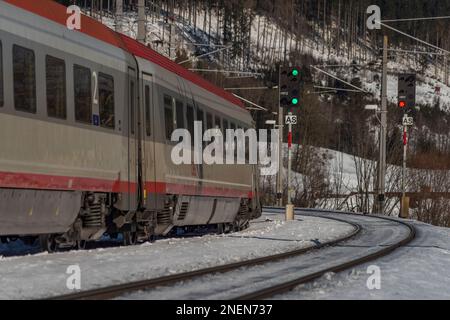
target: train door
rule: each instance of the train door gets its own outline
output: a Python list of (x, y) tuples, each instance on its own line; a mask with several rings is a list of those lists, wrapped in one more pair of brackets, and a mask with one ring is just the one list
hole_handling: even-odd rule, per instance
[(138, 145), (137, 141), (138, 137), (137, 125), (138, 119), (138, 110), (136, 107), (137, 103), (137, 84), (136, 73), (134, 69), (130, 68), (128, 70), (128, 173), (129, 209), (133, 210), (137, 209), (138, 203), (139, 193), (138, 160)]
[(156, 207), (156, 180), (155, 137), (156, 135), (154, 118), (155, 120), (154, 94), (153, 79), (152, 75), (144, 72), (142, 74), (142, 93), (141, 114), (143, 115), (142, 128), (142, 163), (142, 172), (144, 184), (144, 190), (143, 194), (145, 207), (151, 209)]

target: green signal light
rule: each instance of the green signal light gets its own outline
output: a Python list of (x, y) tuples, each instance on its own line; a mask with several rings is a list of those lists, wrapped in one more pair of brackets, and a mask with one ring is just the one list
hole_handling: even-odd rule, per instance
[(294, 76), (298, 76), (299, 75), (299, 71), (296, 69), (295, 68), (292, 72), (293, 77)]
[(299, 102), (300, 101), (296, 98), (293, 98), (291, 102), (292, 102), (293, 105), (297, 105)]

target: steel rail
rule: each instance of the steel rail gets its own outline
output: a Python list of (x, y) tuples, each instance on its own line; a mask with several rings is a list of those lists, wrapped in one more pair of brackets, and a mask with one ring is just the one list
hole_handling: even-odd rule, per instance
[[(407, 227), (409, 231), (408, 235), (399, 241), (380, 250), (365, 256), (350, 260), (332, 267), (322, 269), (322, 270), (303, 276), (293, 280), (259, 290), (233, 298), (232, 300), (258, 300), (270, 298), (283, 293), (290, 291), (299, 285), (304, 284), (321, 277), (327, 273), (332, 272), (336, 273), (364, 263), (366, 263), (385, 256), (389, 254), (400, 247), (408, 244), (415, 238), (416, 232), (414, 226), (408, 223), (383, 216), (365, 215), (363, 216), (373, 218), (394, 222)], [(362, 216), (354, 213), (344, 213), (344, 214), (356, 216)], [(307, 210), (313, 212), (323, 212), (325, 211)], [(339, 213), (334, 211), (327, 211), (330, 213)], [(280, 208), (271, 208), (274, 209), (280, 210)], [(297, 213), (300, 210), (296, 210)]]
[(148, 290), (156, 287), (165, 286), (182, 281), (188, 281), (203, 276), (213, 274), (224, 273), (235, 270), (239, 268), (260, 265), (277, 261), (302, 255), (318, 249), (339, 244), (348, 240), (359, 234), (361, 230), (361, 226), (357, 223), (349, 222), (339, 218), (315, 215), (317, 217), (342, 222), (353, 226), (354, 230), (343, 237), (330, 241), (325, 242), (308, 247), (294, 250), (274, 255), (263, 257), (222, 265), (167, 276), (151, 279), (115, 285), (58, 296), (46, 298), (46, 300), (101, 300), (112, 299), (125, 294), (142, 290)]

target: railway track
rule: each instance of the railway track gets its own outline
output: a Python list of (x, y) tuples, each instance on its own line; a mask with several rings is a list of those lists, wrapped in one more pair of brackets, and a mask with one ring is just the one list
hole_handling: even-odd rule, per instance
[[(139, 291), (160, 288), (168, 288), (182, 281), (192, 281), (195, 288), (195, 281), (201, 281), (201, 277), (208, 276), (217, 277), (219, 282), (222, 274), (234, 272), (239, 283), (239, 277), (243, 277), (243, 283), (251, 284), (244, 294), (241, 286), (235, 285), (228, 290), (224, 289), (222, 295), (218, 294), (217, 299), (249, 300), (269, 298), (288, 291), (300, 285), (318, 278), (329, 272), (338, 272), (369, 261), (385, 256), (394, 250), (410, 242), (415, 236), (414, 227), (407, 223), (384, 217), (311, 211), (296, 211), (297, 215), (313, 215), (319, 217), (348, 223), (354, 226), (353, 232), (345, 237), (308, 248), (304, 248), (280, 254), (178, 274), (158, 278), (123, 284), (50, 298), (61, 300), (94, 299), (110, 299)], [(277, 279), (276, 283), (257, 283), (261, 277), (261, 273), (270, 278), (270, 273), (264, 273), (264, 267), (275, 265), (281, 269), (287, 268), (289, 277), (285, 279)], [(257, 266), (263, 269), (255, 272), (255, 281), (251, 281), (253, 267), (244, 272), (238, 268)], [(392, 239), (381, 234), (382, 228), (386, 229), (387, 234), (398, 233), (397, 237)], [(199, 289), (192, 289), (192, 297), (201, 298), (201, 285)], [(279, 213), (281, 209), (271, 208), (267, 212), (274, 213)], [(337, 263), (331, 263), (327, 260), (327, 256), (332, 257)], [(370, 239), (374, 239), (367, 248), (364, 247)], [(297, 272), (301, 273), (297, 276), (291, 276)], [(323, 264), (318, 260), (324, 260)], [(258, 284), (254, 288), (252, 284)], [(322, 249), (319, 253), (317, 249)]]
[[(349, 223), (354, 229), (351, 233), (341, 238), (335, 240), (313, 245), (313, 246), (290, 251), (274, 255), (217, 266), (197, 270), (189, 272), (176, 274), (168, 276), (122, 284), (78, 292), (61, 296), (51, 297), (47, 299), (54, 300), (93, 300), (112, 299), (128, 293), (143, 290), (147, 290), (158, 287), (171, 285), (181, 281), (188, 281), (203, 276), (211, 274), (226, 273), (244, 267), (250, 267), (302, 255), (311, 251), (334, 245), (347, 240), (355, 236), (361, 231), (361, 227), (357, 224), (353, 223)], [(334, 217), (323, 217), (330, 220), (348, 223), (345, 220)]]
[[(401, 221), (392, 219), (387, 217), (377, 216), (368, 216), (375, 218), (398, 223), (405, 226), (410, 231), (407, 236), (395, 243), (386, 246), (378, 251), (337, 265), (329, 268), (325, 268), (316, 272), (283, 283), (242, 295), (234, 297), (233, 300), (257, 300), (270, 298), (289, 291), (300, 285), (307, 283), (321, 277), (327, 273), (332, 272), (334, 273), (342, 271), (361, 264), (369, 262), (387, 255), (396, 249), (409, 243), (415, 238), (416, 231), (413, 225)], [(349, 215), (355, 215), (350, 213), (345, 213)]]

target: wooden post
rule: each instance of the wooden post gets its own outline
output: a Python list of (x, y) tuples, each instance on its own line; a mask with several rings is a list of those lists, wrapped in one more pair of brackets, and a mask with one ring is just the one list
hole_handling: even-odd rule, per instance
[(409, 217), (409, 212), (410, 198), (406, 196), (403, 196), (401, 199), (401, 205), (400, 218), (408, 219)]
[(446, 86), (449, 86), (449, 71), (448, 60), (448, 56), (446, 53), (444, 56), (444, 75), (445, 79), (444, 84), (445, 82)]

